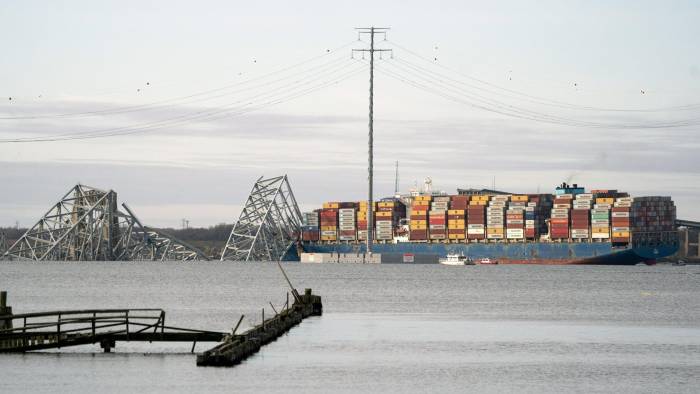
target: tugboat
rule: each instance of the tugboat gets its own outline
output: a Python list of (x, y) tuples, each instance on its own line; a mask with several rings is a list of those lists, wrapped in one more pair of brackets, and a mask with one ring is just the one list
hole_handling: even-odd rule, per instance
[(445, 265), (461, 266), (468, 265), (475, 265), (474, 261), (470, 258), (467, 257), (462, 254), (447, 254), (446, 258), (440, 258), (438, 263)]

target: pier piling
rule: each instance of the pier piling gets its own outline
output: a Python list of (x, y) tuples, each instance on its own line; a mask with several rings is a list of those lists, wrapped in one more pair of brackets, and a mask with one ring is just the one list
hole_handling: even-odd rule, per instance
[(222, 343), (211, 349), (197, 356), (197, 366), (234, 366), (258, 351), (264, 345), (275, 340), (306, 318), (312, 316), (320, 316), (322, 312), (321, 296), (313, 295), (311, 289), (306, 289), (303, 296), (295, 296), (297, 300), (288, 308), (268, 319), (264, 319), (264, 307), (262, 311), (263, 321), (258, 325), (239, 335), (235, 334), (238, 324), (231, 335), (226, 337)]

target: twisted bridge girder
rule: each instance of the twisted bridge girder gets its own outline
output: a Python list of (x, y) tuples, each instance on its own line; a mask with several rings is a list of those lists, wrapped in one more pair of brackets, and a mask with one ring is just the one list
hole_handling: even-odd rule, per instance
[(8, 249), (0, 256), (5, 259), (20, 260), (110, 261), (121, 260), (205, 260), (209, 259), (201, 251), (157, 230), (149, 229), (143, 226), (124, 203), (125, 213), (117, 209), (117, 195), (113, 190), (105, 191), (79, 184), (72, 188), (55, 204), (47, 211), (45, 215)]
[(301, 214), (286, 175), (266, 179), (259, 178), (254, 185), (238, 220), (235, 224), (221, 255), (221, 260), (248, 261), (277, 261), (282, 260), (288, 251), (294, 244), (298, 238), (301, 224)]

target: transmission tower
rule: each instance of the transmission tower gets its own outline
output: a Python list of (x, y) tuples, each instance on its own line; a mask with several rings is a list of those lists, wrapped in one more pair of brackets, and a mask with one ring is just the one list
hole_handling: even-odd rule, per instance
[(286, 175), (267, 179), (259, 178), (255, 184), (238, 219), (233, 228), (226, 245), (222, 253), (221, 260), (248, 261), (281, 261), (300, 236), (301, 214)]
[(352, 49), (353, 54), (357, 52), (363, 53), (368, 52), (370, 57), (369, 99), (368, 148), (368, 202), (367, 221), (368, 222), (367, 231), (366, 250), (370, 256), (372, 252), (373, 234), (373, 106), (374, 56), (375, 52), (392, 52), (392, 49), (375, 49), (375, 35), (382, 35), (385, 41), (387, 32), (390, 28), (382, 28), (371, 27), (367, 28), (355, 28), (358, 32), (358, 39), (363, 35), (370, 35), (370, 49)]

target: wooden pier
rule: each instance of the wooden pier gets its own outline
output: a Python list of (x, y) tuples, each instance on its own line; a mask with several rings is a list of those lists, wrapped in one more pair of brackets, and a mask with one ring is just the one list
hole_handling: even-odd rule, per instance
[(177, 342), (193, 342), (192, 351), (197, 342), (221, 342), (227, 333), (165, 326), (165, 312), (161, 309), (101, 309), (56, 311), (20, 314), (12, 314), (12, 309), (6, 305), (7, 292), (0, 292), (0, 353), (23, 352), (67, 347), (99, 343), (104, 352), (110, 352), (118, 341)]
[(287, 302), (287, 307), (269, 319), (264, 319), (264, 309), (262, 323), (239, 335), (234, 334), (238, 326), (235, 327), (231, 335), (227, 335), (223, 342), (215, 347), (197, 356), (197, 366), (234, 366), (259, 350), (262, 346), (275, 340), (306, 318), (310, 316), (320, 316), (322, 312), (322, 304), (320, 296), (313, 295), (311, 289), (306, 289), (305, 294), (301, 296), (293, 289), (294, 302), (290, 308)]

